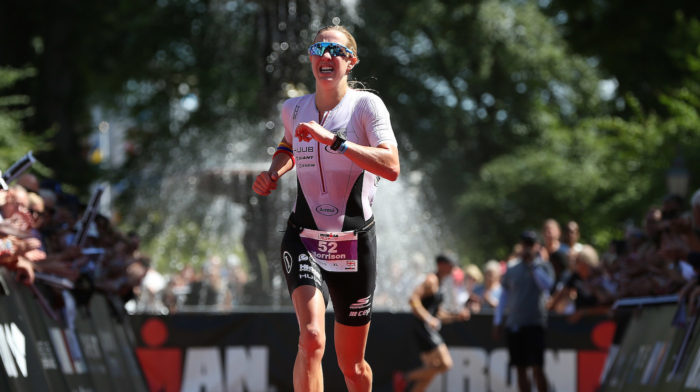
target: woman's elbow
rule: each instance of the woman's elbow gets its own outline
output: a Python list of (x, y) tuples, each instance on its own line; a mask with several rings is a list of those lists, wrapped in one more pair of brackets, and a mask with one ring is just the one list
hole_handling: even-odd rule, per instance
[(391, 181), (395, 181), (397, 180), (400, 173), (400, 165), (397, 163), (396, 165), (392, 165), (388, 167), (384, 176), (387, 180)]

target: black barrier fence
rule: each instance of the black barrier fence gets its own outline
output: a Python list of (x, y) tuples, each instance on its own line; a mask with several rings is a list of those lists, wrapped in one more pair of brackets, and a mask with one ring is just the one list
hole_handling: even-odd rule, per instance
[[(16, 283), (12, 273), (0, 269), (0, 391), (114, 391), (279, 392), (292, 390), (292, 367), (296, 353), (298, 330), (296, 318), (292, 311), (276, 312), (265, 310), (224, 314), (177, 314), (168, 316), (124, 315), (108, 296), (95, 292), (85, 304), (73, 306), (72, 292), (38, 285), (33, 289)], [(582, 319), (573, 324), (564, 316), (551, 316), (547, 334), (546, 371), (552, 391), (635, 391), (700, 391), (700, 329), (696, 316), (682, 312), (675, 298), (630, 299), (621, 302), (615, 319), (600, 317)], [(454, 367), (431, 384), (429, 392), (484, 391), (502, 392), (516, 391), (514, 370), (508, 367), (508, 355), (502, 341), (494, 341), (491, 336), (491, 315), (479, 314), (464, 322), (444, 325), (441, 332), (454, 360)], [(374, 391), (391, 391), (392, 374), (398, 370), (407, 371), (420, 365), (418, 349), (413, 333), (413, 316), (406, 313), (375, 312), (367, 348), (367, 358), (374, 370)], [(344, 380), (337, 366), (333, 343), (333, 314), (327, 314), (327, 347), (323, 362), (326, 391), (345, 391)], [(38, 295), (63, 304), (41, 304)]]
[[(12, 273), (0, 268), (0, 360), (0, 391), (55, 391), (78, 392), (101, 391), (148, 391), (145, 380), (134, 354), (135, 338), (127, 319), (122, 316), (103, 294), (94, 293), (85, 305), (76, 305), (69, 290), (60, 291), (37, 283), (33, 288), (17, 284)], [(39, 300), (48, 298), (49, 303), (41, 304)], [(62, 306), (55, 306), (58, 301)]]
[[(267, 392), (292, 390), (292, 368), (296, 354), (298, 330), (296, 316), (291, 312), (250, 311), (227, 314), (176, 314), (168, 316), (133, 315), (130, 319), (137, 337), (136, 352), (151, 391), (230, 391)], [(453, 357), (454, 365), (450, 371), (433, 382), (429, 391), (486, 391), (501, 392), (516, 391), (515, 370), (508, 371), (508, 354), (502, 342), (491, 339), (492, 316), (480, 314), (465, 322), (444, 325), (441, 331)], [(616, 321), (602, 317), (585, 318), (576, 323), (569, 322), (565, 317), (553, 316), (549, 323), (546, 369), (553, 391), (595, 391), (616, 329)], [(420, 365), (418, 348), (413, 335), (413, 315), (406, 313), (375, 312), (373, 316), (366, 355), (374, 374), (373, 391), (392, 391), (391, 380), (394, 371), (411, 369)], [(329, 313), (326, 320), (327, 346), (323, 362), (325, 388), (329, 391), (347, 390), (337, 365), (333, 344), (333, 317)]]
[(677, 297), (651, 297), (624, 300), (619, 302), (618, 307), (632, 309), (629, 325), (619, 346), (610, 351), (610, 366), (605, 375), (601, 390), (607, 392), (633, 391), (637, 392), (652, 391), (667, 392), (700, 390), (700, 327), (697, 322), (697, 316), (689, 313), (682, 303), (679, 307)]

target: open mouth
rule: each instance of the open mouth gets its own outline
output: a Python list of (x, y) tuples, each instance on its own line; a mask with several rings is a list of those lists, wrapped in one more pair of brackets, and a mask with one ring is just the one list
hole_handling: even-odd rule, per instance
[(323, 66), (319, 68), (319, 72), (322, 74), (332, 74), (334, 70), (334, 68), (333, 67)]

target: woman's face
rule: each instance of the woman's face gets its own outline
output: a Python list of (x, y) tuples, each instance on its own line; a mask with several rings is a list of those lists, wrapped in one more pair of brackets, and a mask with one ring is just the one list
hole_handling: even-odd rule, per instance
[[(357, 57), (348, 57), (340, 56), (332, 57), (328, 50), (321, 56), (312, 55), (310, 58), (313, 74), (318, 84), (325, 86), (335, 86), (342, 81), (345, 81), (349, 71), (357, 61)], [(346, 37), (342, 32), (335, 30), (325, 30), (318, 34), (314, 42), (332, 42), (347, 46), (348, 42)]]

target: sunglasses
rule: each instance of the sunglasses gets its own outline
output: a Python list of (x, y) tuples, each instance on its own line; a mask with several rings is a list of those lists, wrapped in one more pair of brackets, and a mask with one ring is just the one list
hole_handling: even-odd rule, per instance
[(318, 42), (311, 45), (308, 50), (309, 55), (316, 56), (323, 56), (327, 50), (332, 57), (342, 56), (343, 57), (354, 57), (354, 52), (350, 49), (340, 44), (331, 42)]

